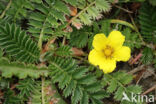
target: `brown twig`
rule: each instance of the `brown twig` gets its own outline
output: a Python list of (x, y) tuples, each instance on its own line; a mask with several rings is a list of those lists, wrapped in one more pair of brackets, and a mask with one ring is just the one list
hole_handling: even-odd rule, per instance
[(133, 74), (144, 69), (145, 65), (142, 65), (140, 66), (136, 68), (135, 68), (129, 72), (127, 73), (129, 74)]
[(114, 4), (115, 7), (124, 11), (128, 13), (133, 13), (133, 12), (126, 9)]
[(144, 95), (145, 95), (156, 89), (156, 85), (154, 85), (154, 86), (150, 88), (143, 93), (141, 94)]
[(130, 63), (130, 65), (132, 65), (136, 62), (142, 57), (142, 53), (139, 53)]
[(137, 76), (139, 77), (136, 83), (137, 84), (140, 82), (144, 75), (146, 71), (147, 70), (142, 70)]
[(156, 78), (156, 74), (152, 71), (149, 69), (146, 70), (153, 75), (154, 75), (155, 79)]

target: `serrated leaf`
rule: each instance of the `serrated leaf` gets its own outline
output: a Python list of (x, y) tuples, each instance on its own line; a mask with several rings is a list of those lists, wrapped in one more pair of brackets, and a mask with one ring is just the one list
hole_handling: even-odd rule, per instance
[(83, 91), (79, 88), (81, 87), (76, 87), (76, 88), (73, 94), (72, 95), (72, 104), (77, 104), (80, 99), (82, 99), (83, 94), (84, 93), (80, 91)]
[(111, 93), (115, 91), (118, 85), (117, 81), (116, 80), (112, 80), (108, 88), (107, 87), (107, 91)]
[(140, 86), (136, 85), (131, 85), (127, 87), (127, 90), (136, 94), (140, 94), (142, 90), (142, 88)]
[(89, 104), (89, 97), (86, 92), (83, 92), (82, 101), (81, 99), (80, 104)]
[(117, 93), (116, 91), (114, 98), (117, 100), (121, 100), (123, 96), (124, 88), (120, 87), (117, 89)]

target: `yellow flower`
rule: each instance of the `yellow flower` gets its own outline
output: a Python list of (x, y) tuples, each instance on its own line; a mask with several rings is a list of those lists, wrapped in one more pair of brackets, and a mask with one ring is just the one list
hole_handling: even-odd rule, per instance
[(131, 51), (129, 47), (123, 46), (123, 44), (125, 40), (125, 36), (122, 35), (121, 32), (117, 31), (112, 31), (107, 38), (104, 34), (96, 34), (94, 37), (93, 42), (92, 44), (94, 48), (89, 54), (88, 59), (90, 63), (96, 66), (100, 66), (98, 67), (103, 70), (104, 73), (109, 73), (113, 71), (116, 67), (116, 61), (128, 61), (131, 55), (130, 56), (131, 52)]

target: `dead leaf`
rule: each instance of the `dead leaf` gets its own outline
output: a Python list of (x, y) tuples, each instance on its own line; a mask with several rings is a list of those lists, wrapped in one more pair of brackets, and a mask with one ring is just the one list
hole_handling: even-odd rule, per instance
[(78, 56), (82, 56), (84, 53), (82, 50), (74, 47), (72, 49), (73, 55)]
[(96, 17), (96, 20), (98, 20), (102, 18), (103, 16), (104, 15), (100, 14)]
[(80, 23), (72, 22), (72, 25), (78, 29), (81, 29), (82, 28), (82, 24)]
[(64, 32), (72, 32), (73, 30), (71, 26), (67, 26), (64, 30)]
[(77, 8), (73, 6), (69, 5), (70, 11), (70, 15), (72, 16), (76, 16), (77, 14)]
[(135, 11), (140, 8), (141, 4), (142, 3), (133, 3), (131, 6), (132, 11)]

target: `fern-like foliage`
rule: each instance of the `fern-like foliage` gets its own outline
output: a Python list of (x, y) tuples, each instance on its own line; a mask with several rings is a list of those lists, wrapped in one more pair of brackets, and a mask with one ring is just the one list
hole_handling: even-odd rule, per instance
[(155, 39), (153, 35), (153, 32), (156, 31), (156, 14), (155, 10), (156, 12), (156, 7), (150, 5), (150, 4), (146, 2), (144, 3), (143, 3), (139, 12), (139, 20), (141, 27), (141, 33), (144, 39), (145, 40), (149, 42), (153, 41), (154, 43), (154, 39)]
[(0, 45), (8, 54), (12, 56), (18, 60), (22, 62), (28, 62), (28, 63), (37, 61), (39, 56), (39, 49), (37, 48), (37, 44), (23, 31), (18, 27), (15, 27), (17, 26), (13, 24), (11, 25), (7, 24), (7, 25), (3, 27), (1, 25), (0, 28)]
[(18, 95), (18, 96), (21, 100), (20, 99), (21, 103), (22, 103), (29, 100), (29, 98), (34, 90), (35, 90), (35, 80), (34, 80), (30, 78), (27, 78), (23, 80), (20, 80), (18, 85), (16, 87), (20, 92)]
[(140, 48), (141, 46), (141, 41), (139, 37), (138, 33), (132, 32), (129, 28), (125, 28), (127, 29), (124, 29), (122, 33), (125, 37), (125, 41), (124, 45), (130, 47), (133, 51), (134, 49), (135, 48)]
[(63, 90), (63, 94), (66, 98), (67, 97), (71, 95), (71, 103), (74, 104), (78, 104), (78, 102), (81, 104), (89, 104), (89, 100), (91, 100), (92, 104), (104, 104), (99, 100), (107, 96), (109, 95), (105, 92), (105, 91), (101, 89), (102, 87), (99, 81), (97, 81), (95, 76), (89, 73), (87, 74), (85, 73), (89, 70), (85, 67), (81, 66), (82, 67), (77, 67), (74, 60), (70, 59), (64, 59), (57, 57), (55, 57), (51, 62), (49, 68), (51, 70), (51, 74), (52, 80), (54, 83), (58, 82), (59, 84), (58, 83), (59, 88)]
[[(36, 8), (35, 12), (31, 13), (29, 21), (30, 28), (29, 26), (29, 32), (33, 34), (35, 37), (39, 37), (40, 34), (40, 39), (42, 38), (44, 40), (48, 39), (48, 36), (52, 36), (50, 35), (55, 34), (56, 37), (58, 34), (59, 36), (62, 35), (64, 35), (60, 30), (63, 30), (61, 24), (64, 24), (66, 20), (65, 18), (65, 14), (68, 15), (69, 15), (69, 10), (66, 4), (60, 0), (46, 0), (45, 2), (37, 3), (35, 5)], [(58, 30), (60, 31), (58, 32), (56, 32)], [(58, 29), (56, 29), (57, 27)], [(55, 33), (53, 32), (55, 31)], [(47, 35), (44, 35), (45, 34)]]
[(23, 64), (17, 63), (13, 62), (15, 63), (11, 63), (6, 60), (2, 59), (0, 61), (0, 72), (2, 72), (2, 76), (6, 78), (11, 78), (12, 76), (16, 76), (20, 78), (21, 79), (28, 77), (28, 76), (34, 78), (40, 78), (40, 76), (46, 76), (48, 75), (48, 71), (46, 70), (44, 69), (46, 68), (40, 69), (39, 69), (36, 67), (31, 65), (27, 65), (27, 66)]
[(6, 5), (7, 5), (8, 0), (1, 0), (0, 3), (0, 14), (2, 14), (3, 10), (4, 10)]
[(32, 103), (30, 104), (42, 104), (42, 90), (41, 92), (42, 88), (41, 81), (37, 81), (34, 87), (35, 87), (35, 88), (32, 93), (30, 102)]
[(69, 41), (70, 45), (76, 47), (80, 48), (84, 48), (87, 44), (89, 36), (89, 35), (93, 34), (91, 32), (91, 28), (89, 27), (84, 27), (83, 29), (77, 30), (74, 28), (72, 33), (71, 34), (70, 40)]
[[(123, 97), (123, 93), (125, 93), (129, 96), (131, 96), (131, 93), (137, 94), (141, 93), (141, 87), (137, 85), (131, 85), (126, 87), (126, 85), (130, 83), (132, 80), (132, 75), (128, 75), (127, 73), (119, 71), (120, 72), (118, 72), (111, 74), (105, 74), (103, 78), (103, 84), (104, 86), (108, 85), (107, 90), (109, 93), (114, 93), (114, 99), (119, 100), (117, 101), (121, 101)], [(134, 102), (127, 102), (130, 104), (134, 104)], [(123, 101), (122, 104), (126, 104), (125, 103), (123, 103), (127, 101)]]
[(64, 45), (60, 46), (60, 47), (56, 49), (55, 53), (56, 55), (64, 57), (65, 56), (70, 56), (72, 52), (71, 49), (71, 47), (67, 45)]
[(28, 14), (28, 10), (26, 9), (33, 10), (34, 8), (34, 7), (32, 3), (31, 4), (30, 0), (19, 0), (21, 1), (17, 0), (12, 0), (12, 3), (10, 8), (7, 12), (7, 15), (11, 16), (13, 21), (16, 22), (17, 19), (21, 19), (21, 17), (26, 17)]
[(20, 98), (14, 95), (14, 91), (12, 91), (12, 90), (8, 88), (6, 92), (4, 94), (4, 98), (5, 100), (3, 104), (20, 104)]
[(143, 57), (142, 55), (141, 59), (143, 63), (144, 64), (149, 65), (147, 64), (151, 64), (154, 58), (154, 56), (153, 52), (151, 48), (145, 47), (143, 50)]
[(73, 25), (81, 23), (81, 24), (90, 25), (94, 19), (95, 21), (96, 17), (97, 19), (98, 17), (102, 11), (107, 12), (109, 11), (111, 6), (110, 5), (108, 1), (106, 0), (88, 0), (88, 2), (85, 2), (85, 0), (80, 0), (78, 3), (79, 6), (81, 10), (75, 17), (73, 17), (72, 21), (71, 21)]
[(71, 5), (76, 6), (77, 5), (79, 0), (64, 0), (65, 2), (70, 4)]
[(12, 18), (10, 16), (6, 16), (2, 19), (0, 19), (0, 24), (4, 26), (6, 23), (10, 23), (10, 22)]

